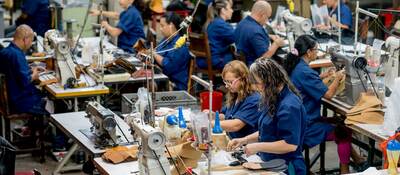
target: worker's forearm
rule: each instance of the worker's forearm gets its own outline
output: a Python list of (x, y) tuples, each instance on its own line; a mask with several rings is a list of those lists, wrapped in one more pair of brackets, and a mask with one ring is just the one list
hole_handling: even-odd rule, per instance
[(117, 20), (119, 19), (119, 13), (112, 11), (103, 11), (103, 16), (109, 18)]
[(253, 143), (250, 147), (250, 145), (248, 146), (255, 150), (252, 151), (259, 152), (263, 152), (277, 154), (285, 154), (291, 152), (296, 151), (297, 147), (297, 145), (294, 145), (286, 143), (286, 141), (282, 140), (278, 141), (272, 142), (265, 142)]

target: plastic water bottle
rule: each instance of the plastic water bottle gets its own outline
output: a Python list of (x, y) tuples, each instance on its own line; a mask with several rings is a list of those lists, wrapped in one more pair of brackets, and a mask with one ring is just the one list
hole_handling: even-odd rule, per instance
[(399, 141), (398, 141), (394, 139), (394, 140), (389, 141), (387, 145), (387, 155), (389, 164), (388, 173), (390, 175), (397, 175), (398, 171), (397, 169), (398, 161), (400, 153), (400, 145)]

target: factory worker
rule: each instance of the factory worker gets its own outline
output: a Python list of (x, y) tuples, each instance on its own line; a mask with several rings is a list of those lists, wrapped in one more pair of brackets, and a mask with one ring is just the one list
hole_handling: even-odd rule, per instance
[(239, 138), (244, 137), (253, 133), (257, 131), (257, 123), (260, 115), (259, 108), (259, 102), (261, 98), (260, 94), (254, 90), (249, 82), (248, 75), (249, 77), (249, 71), (246, 65), (242, 61), (234, 60), (225, 65), (222, 74), (223, 80), (228, 91), (226, 95), (226, 106), (224, 106), (221, 112), (220, 117), (221, 121), (220, 122), (222, 129), (225, 130), (230, 138)]
[[(231, 19), (233, 11), (232, 8), (232, 2), (229, 0), (214, 0), (209, 6), (207, 13), (208, 18), (206, 24), (208, 38), (211, 54), (212, 63), (212, 67), (216, 69), (223, 69), (228, 62), (232, 60), (233, 55), (230, 49), (230, 45), (234, 43), (234, 30), (232, 26), (226, 21)], [(196, 59), (198, 67), (203, 68), (207, 68), (207, 63), (206, 59)]]
[(302, 152), (302, 146), (306, 124), (306, 112), (302, 104), (300, 95), (295, 87), (290, 81), (284, 69), (277, 63), (273, 59), (263, 59), (257, 59), (250, 67), (250, 73), (252, 81), (263, 95), (261, 102), (262, 113), (258, 122), (258, 131), (248, 136), (232, 140), (228, 144), (228, 150), (232, 150), (241, 146), (245, 145), (244, 150), (247, 155), (252, 155), (257, 153), (263, 161), (269, 161), (275, 159), (284, 159), (289, 167), (289, 170), (295, 171), (296, 175), (306, 175), (306, 168)]
[(48, 31), (51, 27), (51, 23), (50, 25), (51, 20), (50, 15), (49, 0), (24, 0), (22, 4), (21, 9), (22, 14), (18, 17), (16, 21), (16, 25), (18, 26), (22, 24), (26, 24), (30, 26), (33, 30), (35, 32), (39, 35), (43, 37), (46, 31)]
[[(117, 46), (127, 52), (134, 53), (133, 46), (139, 38), (145, 38), (144, 30), (143, 29), (144, 27), (140, 12), (136, 8), (133, 4), (135, 0), (119, 0), (120, 6), (125, 10), (118, 14), (117, 12), (103, 11), (103, 16), (113, 19), (119, 20), (119, 21), (116, 27), (111, 26), (107, 21), (102, 21), (101, 24), (112, 37), (118, 37), (118, 41)], [(91, 13), (93, 15), (100, 15), (100, 11), (96, 10), (92, 10)]]
[[(329, 20), (332, 25), (336, 27), (340, 27), (342, 29), (347, 29), (351, 30), (352, 28), (353, 23), (352, 18), (352, 13), (350, 9), (345, 3), (341, 1), (340, 4), (340, 21), (339, 23), (338, 10), (338, 1), (336, 0), (324, 0), (323, 3), (323, 4), (327, 5), (329, 13)], [(325, 29), (329, 28), (328, 26), (320, 25), (316, 28)]]
[[(165, 41), (165, 40), (173, 35), (179, 29), (179, 25), (182, 21), (182, 18), (177, 14), (173, 12), (166, 12), (160, 20), (160, 29), (162, 34), (165, 38), (161, 42), (156, 51), (161, 53), (154, 53), (154, 58), (157, 64), (161, 67), (164, 74), (168, 76), (170, 80), (175, 84), (174, 90), (187, 90), (189, 64), (191, 57), (188, 47), (184, 44), (176, 49), (173, 49), (177, 43), (178, 39), (182, 36), (178, 34), (170, 39), (171, 40)], [(166, 51), (170, 49), (173, 50)]]
[[(316, 41), (311, 35), (301, 35), (296, 41), (292, 53), (289, 53), (286, 60), (285, 67), (293, 83), (302, 95), (303, 103), (307, 112), (307, 120), (308, 122), (304, 140), (304, 145), (310, 148), (315, 146), (326, 140), (335, 140), (337, 144), (337, 149), (340, 160), (340, 164), (341, 174), (345, 173), (349, 173), (349, 166), (351, 151), (351, 132), (347, 132), (345, 128), (342, 135), (337, 135), (333, 126), (325, 121), (325, 118), (322, 118), (320, 113), (321, 107), (321, 101), (322, 97), (330, 99), (334, 96), (341, 80), (344, 77), (343, 72), (339, 71), (335, 73), (334, 71), (319, 75), (314, 70), (309, 67), (309, 63), (317, 58), (318, 46)], [(322, 82), (321, 78), (327, 77), (330, 74), (336, 74), (335, 78), (332, 84), (328, 87)], [(355, 163), (359, 163), (361, 159), (357, 158)]]
[[(243, 19), (237, 26), (234, 33), (235, 37), (235, 43), (238, 52), (244, 54), (248, 66), (258, 58), (261, 57), (271, 58), (274, 55), (278, 48), (284, 45), (283, 39), (275, 35), (271, 36), (268, 35), (263, 26), (265, 25), (272, 12), (272, 9), (269, 3), (265, 1), (257, 1), (253, 6), (251, 11), (251, 15)], [(274, 41), (271, 45), (270, 43), (270, 38)]]

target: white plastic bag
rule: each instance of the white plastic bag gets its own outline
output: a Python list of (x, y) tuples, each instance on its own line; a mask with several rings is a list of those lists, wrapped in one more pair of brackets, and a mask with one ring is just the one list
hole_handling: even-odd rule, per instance
[(400, 78), (396, 78), (394, 81), (394, 85), (390, 97), (387, 98), (386, 103), (387, 108), (386, 109), (384, 117), (384, 121), (383, 126), (384, 124), (384, 129), (388, 135), (394, 135), (394, 134), (398, 127), (400, 127), (400, 106), (399, 108), (400, 100)]

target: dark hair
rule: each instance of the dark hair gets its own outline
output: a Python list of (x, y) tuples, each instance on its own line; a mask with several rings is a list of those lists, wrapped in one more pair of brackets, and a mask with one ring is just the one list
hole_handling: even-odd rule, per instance
[[(175, 27), (178, 30), (182, 21), (181, 15), (180, 17), (177, 13), (173, 12), (169, 11), (171, 12), (167, 12), (161, 17), (164, 18), (165, 18), (167, 24), (171, 24), (172, 23)], [(183, 32), (185, 32), (184, 30)]]
[(289, 78), (282, 66), (275, 61), (269, 58), (258, 58), (250, 67), (250, 79), (252, 82), (256, 82), (260, 79), (264, 85), (263, 94), (262, 92), (263, 99), (260, 104), (260, 107), (266, 108), (268, 109), (268, 113), (272, 118), (276, 113), (279, 97), (280, 91), (280, 87), (285, 87), (286, 86), (295, 94), (301, 99), (300, 93), (299, 92), (289, 79)]
[(302, 36), (298, 37), (295, 43), (294, 48), (298, 51), (294, 51), (298, 53), (297, 55), (290, 52), (287, 56), (285, 60), (285, 64), (283, 64), (286, 71), (287, 71), (288, 75), (290, 75), (293, 70), (299, 62), (302, 57), (306, 54), (309, 49), (313, 49), (317, 44), (316, 40), (313, 36), (309, 35), (300, 35)]
[(209, 4), (207, 11), (207, 19), (205, 25), (205, 29), (207, 29), (208, 24), (211, 23), (212, 20), (214, 20), (214, 18), (219, 16), (221, 12), (222, 9), (227, 7), (228, 3), (231, 3), (231, 0), (214, 0), (213, 2)]

